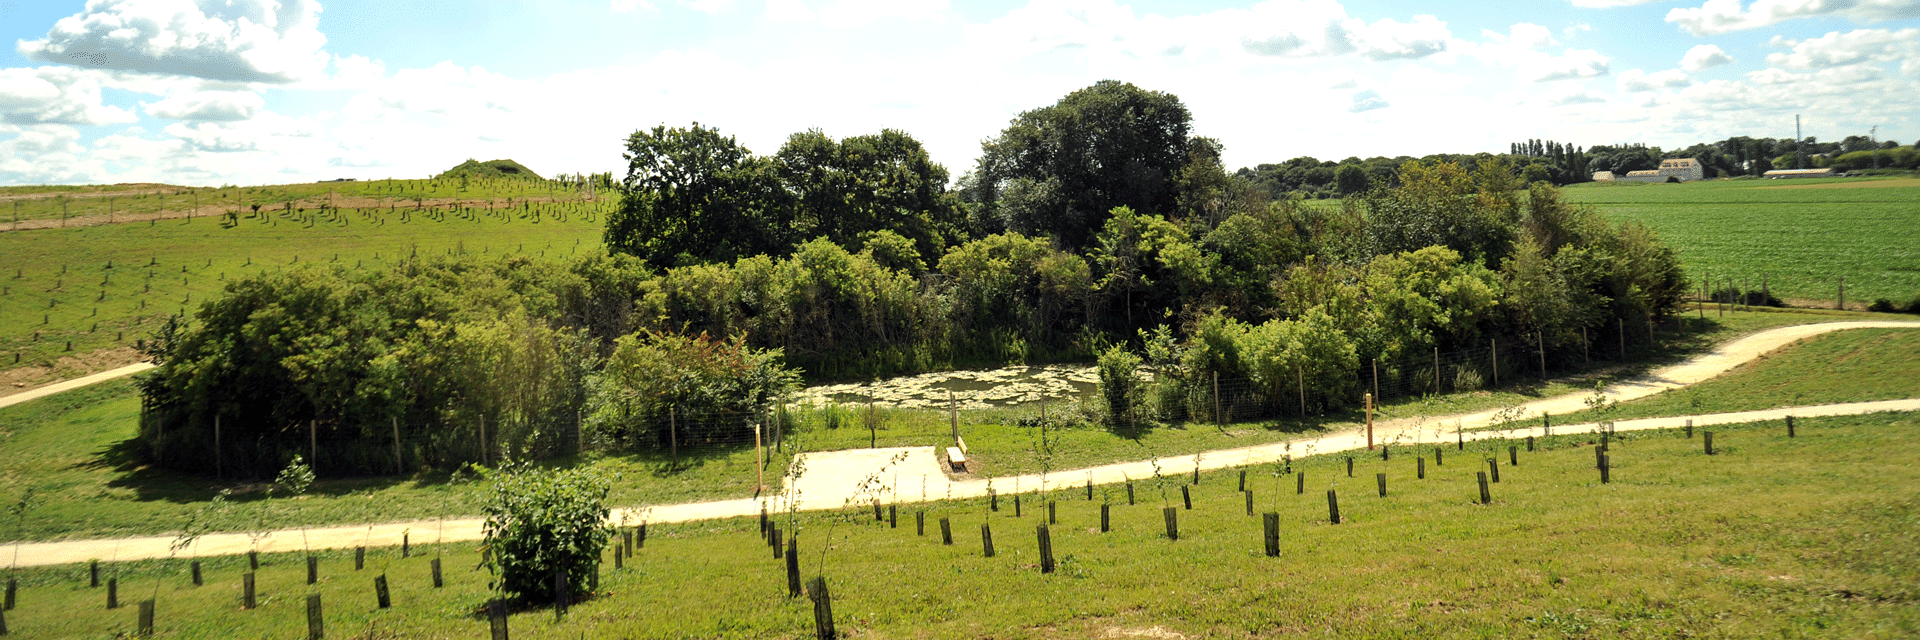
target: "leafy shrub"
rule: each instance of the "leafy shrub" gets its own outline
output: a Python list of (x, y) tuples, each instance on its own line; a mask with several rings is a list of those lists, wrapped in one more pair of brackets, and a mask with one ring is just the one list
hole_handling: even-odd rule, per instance
[(1907, 303), (1904, 307), (1885, 298), (1877, 299), (1868, 307), (1868, 311), (1884, 313), (1903, 313), (1920, 314), (1920, 295), (1917, 295), (1914, 299)]
[(1141, 363), (1140, 358), (1127, 350), (1124, 345), (1115, 345), (1100, 354), (1097, 360), (1100, 393), (1106, 404), (1108, 424), (1115, 429), (1129, 428), (1133, 423), (1133, 406), (1139, 384), (1137, 371)]
[(535, 468), (520, 462), (492, 472), (493, 492), (484, 509), (488, 565), (496, 580), (491, 587), (523, 600), (536, 603), (553, 602), (556, 597), (554, 575), (564, 572), (571, 600), (588, 593), (603, 549), (611, 534), (606, 499), (611, 486), (605, 477), (589, 469), (553, 470)]
[(606, 441), (666, 443), (674, 437), (666, 432), (673, 412), (678, 418), (681, 439), (708, 437), (723, 441), (751, 435), (750, 421), (735, 419), (696, 419), (706, 417), (760, 415), (776, 399), (799, 386), (799, 373), (783, 365), (781, 349), (750, 349), (743, 338), (719, 341), (703, 334), (697, 336), (644, 332), (619, 338), (603, 369), (591, 378), (593, 418), (589, 429)]

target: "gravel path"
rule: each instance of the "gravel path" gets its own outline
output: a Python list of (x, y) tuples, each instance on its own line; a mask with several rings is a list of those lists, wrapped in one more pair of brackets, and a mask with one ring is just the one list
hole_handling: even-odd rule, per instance
[[(793, 488), (801, 510), (831, 509), (859, 503), (879, 490), (886, 501), (919, 502), (923, 487), (927, 500), (986, 496), (986, 480), (950, 480), (932, 446), (806, 453), (795, 462), (807, 470), (784, 485)], [(416, 542), (480, 540), (483, 536), (481, 518), (325, 527), (272, 532), (255, 545), (247, 534), (227, 533), (202, 536), (193, 552), (202, 555), (239, 554), (255, 547), (265, 553), (302, 549), (400, 545), (403, 534)], [(1862, 328), (1920, 328), (1920, 322), (1860, 321), (1791, 326), (1764, 331), (1730, 342), (1712, 352), (1605, 388), (1604, 393), (1613, 400), (1630, 400), (1703, 381), (1792, 342), (1831, 331)], [(1161, 459), (1164, 474), (1190, 473), (1196, 467), (1211, 470), (1276, 461), (1289, 453), (1299, 456), (1365, 449), (1365, 431), (1349, 430), (1307, 439)], [(1804, 417), (1852, 415), (1891, 411), (1920, 411), (1920, 398), (1783, 408), (1757, 411), (1616, 421), (1616, 431), (1675, 428), (1690, 420), (1697, 426)], [(77, 563), (91, 559), (122, 560), (170, 557), (171, 536), (31, 543), (20, 546), (20, 565), (31, 566)], [(614, 509), (614, 522), (681, 522), (757, 515), (763, 507), (777, 512), (787, 507), (781, 496)], [(1499, 410), (1376, 424), (1376, 440), (1400, 445), (1455, 442), (1455, 430), (1490, 426)], [(1072, 488), (1087, 482), (1109, 484), (1153, 476), (1153, 466), (1146, 460), (1055, 472), (1046, 481)], [(1540, 400), (1522, 405), (1520, 416), (1534, 417), (1543, 412), (1564, 414), (1583, 409), (1590, 392)], [(1544, 435), (1541, 427), (1526, 429), (1465, 432), (1468, 441)], [(1594, 424), (1569, 424), (1552, 427), (1559, 433), (1595, 431)], [(1038, 474), (1017, 477), (1021, 487), (1042, 487)], [(1017, 478), (995, 478), (995, 487), (1010, 490)], [(111, 377), (117, 370), (62, 384), (70, 388), (90, 378)]]

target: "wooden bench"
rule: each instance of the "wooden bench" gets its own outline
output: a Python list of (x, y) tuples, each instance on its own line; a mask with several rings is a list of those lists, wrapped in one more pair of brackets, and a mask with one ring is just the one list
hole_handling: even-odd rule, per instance
[(967, 471), (966, 466), (966, 459), (964, 454), (959, 447), (947, 447), (946, 451), (951, 468), (954, 472), (963, 473)]

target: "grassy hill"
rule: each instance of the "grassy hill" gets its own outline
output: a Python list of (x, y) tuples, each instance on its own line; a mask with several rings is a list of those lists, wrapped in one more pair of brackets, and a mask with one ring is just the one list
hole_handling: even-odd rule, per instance
[(517, 179), (544, 180), (540, 176), (520, 163), (510, 159), (499, 159), (482, 162), (471, 159), (464, 162), (436, 176), (435, 180), (456, 180), (462, 177), (486, 179)]
[(523, 180), (395, 180), (156, 192), (113, 199), (96, 194), (71, 200), (67, 227), (54, 226), (61, 207), (48, 201), (71, 191), (33, 192), (31, 187), (0, 191), (42, 216), (51, 210), (56, 218), (39, 218), (44, 228), (0, 232), (0, 384), (35, 384), (130, 359), (130, 346), (156, 328), (167, 314), (180, 313), (218, 293), (230, 277), (317, 261), (373, 266), (412, 253), (515, 253), (557, 257), (599, 249), (603, 217), (618, 200), (561, 184)]

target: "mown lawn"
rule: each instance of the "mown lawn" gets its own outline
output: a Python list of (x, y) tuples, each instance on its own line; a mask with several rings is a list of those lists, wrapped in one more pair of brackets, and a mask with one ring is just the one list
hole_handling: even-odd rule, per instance
[[(1236, 470), (1206, 474), (1191, 491), (1194, 507), (1182, 509), (1179, 480), (1137, 482), (1139, 504), (1128, 506), (1122, 487), (1102, 487), (1090, 502), (1075, 490), (1056, 495), (1058, 522), (1049, 528), (1058, 570), (1042, 574), (1035, 539), (1045, 497), (1031, 496), (1024, 517), (989, 510), (982, 501), (902, 506), (896, 528), (861, 510), (781, 516), (776, 522), (798, 537), (802, 575), (827, 577), (837, 626), (847, 637), (926, 638), (1245, 637), (1594, 638), (1910, 637), (1920, 632), (1920, 496), (1920, 470), (1905, 452), (1920, 444), (1920, 416), (1901, 414), (1807, 420), (1794, 440), (1770, 425), (1716, 427), (1717, 456), (1701, 455), (1700, 442), (1671, 431), (1630, 433), (1611, 444), (1611, 483), (1601, 485), (1585, 435), (1542, 439), (1512, 467), (1503, 459), (1490, 504), (1479, 504), (1475, 475), (1506, 441), (1448, 449), (1444, 467), (1424, 448), (1382, 461), (1363, 457), (1348, 480), (1342, 459), (1324, 456), (1295, 462), (1307, 489), (1296, 495), (1294, 477), (1269, 465), (1247, 470), (1256, 510), (1278, 516), (1279, 558), (1262, 553), (1262, 517), (1247, 515)], [(19, 607), (5, 613), (14, 635), (35, 638), (88, 638), (133, 633), (138, 599), (156, 599), (156, 637), (298, 637), (305, 632), (305, 595), (321, 594), (330, 637), (486, 637), (487, 574), (476, 571), (476, 545), (422, 545), (404, 559), (393, 549), (372, 550), (365, 571), (353, 572), (350, 552), (321, 553), (321, 584), (307, 587), (299, 554), (264, 555), (256, 610), (238, 609), (243, 556), (207, 559), (205, 587), (188, 582), (185, 558), (102, 565), (102, 579), (117, 579), (123, 609), (105, 610), (105, 587), (89, 588), (84, 564), (19, 570)], [(621, 570), (605, 559), (597, 596), (560, 617), (547, 607), (519, 610), (509, 619), (514, 638), (640, 637), (797, 638), (812, 634), (812, 606), (787, 595), (784, 572), (749, 519), (652, 526), (645, 548)], [(383, 573), (392, 581), (393, 609), (376, 608), (372, 580)], [(1343, 523), (1328, 524), (1327, 490), (1337, 491)], [(429, 562), (441, 559), (448, 586), (431, 588)], [(1177, 513), (1179, 539), (1166, 536), (1162, 505)], [(983, 557), (981, 525), (991, 525), (997, 555)], [(1111, 532), (1099, 530), (1101, 504), (1109, 504)], [(1375, 473), (1387, 474), (1388, 496), (1377, 495)], [(941, 544), (941, 519), (947, 519), (955, 544)], [(1427, 458), (1427, 478), (1416, 478), (1416, 455)]]

